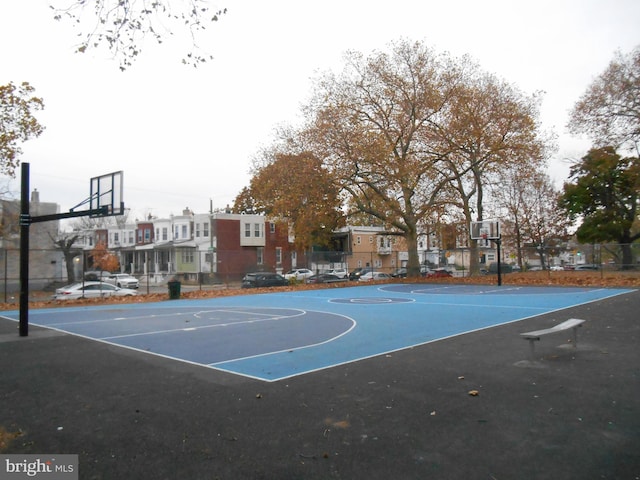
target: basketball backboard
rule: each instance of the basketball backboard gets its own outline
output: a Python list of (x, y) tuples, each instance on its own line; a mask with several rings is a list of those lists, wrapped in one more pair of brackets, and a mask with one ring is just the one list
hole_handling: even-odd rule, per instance
[(90, 185), (90, 210), (106, 208), (106, 212), (95, 216), (110, 216), (121, 215), (124, 213), (123, 190), (123, 171), (118, 171), (91, 178)]
[(496, 240), (500, 239), (500, 233), (499, 222), (496, 220), (483, 220), (479, 221), (475, 221), (471, 223), (471, 238), (475, 240)]

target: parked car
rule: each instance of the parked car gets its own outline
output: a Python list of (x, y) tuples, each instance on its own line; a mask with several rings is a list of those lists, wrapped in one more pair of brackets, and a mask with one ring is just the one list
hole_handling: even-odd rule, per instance
[(367, 267), (363, 268), (357, 268), (352, 271), (349, 275), (349, 280), (352, 281), (357, 281), (363, 275), (373, 271), (371, 267)]
[(407, 276), (407, 269), (405, 268), (397, 268), (391, 275), (392, 277), (397, 278), (406, 278)]
[(306, 283), (309, 284), (332, 283), (345, 281), (347, 279), (336, 276), (332, 274), (324, 273), (326, 274), (320, 274), (311, 276), (306, 279)]
[(287, 272), (284, 276), (285, 279), (290, 280), (292, 279), (305, 281), (303, 280), (315, 274), (310, 269), (302, 268), (298, 269), (294, 269)]
[(256, 272), (252, 273), (247, 273), (242, 280), (241, 288), (257, 288), (261, 287), (284, 286), (289, 284), (288, 280), (283, 276), (276, 273), (266, 272)]
[(124, 288), (135, 289), (139, 289), (139, 281), (134, 277), (128, 274), (122, 274), (110, 274), (105, 278), (104, 276), (102, 281), (110, 283), (118, 287)]
[(444, 268), (437, 268), (439, 269), (432, 270), (427, 273), (427, 278), (438, 278), (451, 277), (453, 276), (451, 272), (450, 272)]
[(358, 281), (362, 282), (377, 281), (384, 280), (388, 280), (392, 279), (391, 275), (381, 272), (374, 271), (370, 271), (360, 276)]
[[(513, 266), (510, 264), (505, 263), (501, 263), (500, 266), (500, 270), (501, 274), (511, 273), (513, 270)], [(498, 263), (496, 262), (492, 262), (489, 266), (489, 273), (492, 274), (497, 274), (498, 272)]]
[(327, 271), (327, 274), (335, 275), (336, 276), (343, 279), (347, 279), (349, 275), (349, 273), (346, 269), (342, 268), (338, 268)]
[(576, 265), (575, 269), (576, 271), (593, 270), (599, 270), (599, 269), (598, 265), (592, 264), (579, 264), (581, 265)]
[(56, 289), (53, 299), (58, 300), (66, 300), (82, 298), (95, 298), (115, 296), (132, 296), (137, 295), (136, 291), (131, 289), (121, 288), (108, 283), (88, 281), (83, 283), (81, 282), (73, 284), (60, 288)]
[(564, 271), (564, 268), (562, 266), (558, 265), (552, 265), (550, 268), (551, 271)]
[(111, 273), (104, 271), (86, 271), (84, 274), (84, 280), (87, 281), (102, 281)]

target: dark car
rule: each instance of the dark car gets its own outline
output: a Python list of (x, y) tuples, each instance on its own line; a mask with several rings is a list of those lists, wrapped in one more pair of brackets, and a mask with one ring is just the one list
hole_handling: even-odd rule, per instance
[(331, 283), (340, 282), (346, 280), (344, 279), (332, 274), (317, 274), (319, 275), (314, 275), (306, 279), (306, 283), (310, 284)]
[(405, 268), (397, 268), (391, 275), (392, 277), (397, 278), (406, 278), (407, 276), (407, 269)]
[[(504, 263), (500, 263), (500, 272), (503, 273), (512, 273), (513, 271), (513, 266), (509, 264)], [(498, 272), (498, 266), (497, 262), (492, 262), (489, 266), (489, 273), (492, 274), (497, 274)]]
[(364, 267), (366, 268), (357, 268), (352, 271), (349, 275), (349, 280), (352, 281), (358, 281), (362, 275), (363, 275), (372, 271), (373, 271), (373, 269), (369, 267)]
[(574, 270), (576, 271), (591, 270), (591, 271), (595, 270), (599, 270), (599, 266), (594, 264), (580, 264), (575, 266)]
[(288, 280), (283, 277), (283, 276), (276, 273), (266, 272), (247, 273), (242, 280), (242, 288), (255, 288), (277, 286), (285, 286), (289, 284)]

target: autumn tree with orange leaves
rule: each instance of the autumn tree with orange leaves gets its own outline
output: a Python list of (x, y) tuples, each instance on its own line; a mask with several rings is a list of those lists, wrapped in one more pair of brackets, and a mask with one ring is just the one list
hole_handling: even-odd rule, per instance
[(105, 243), (100, 243), (91, 251), (91, 255), (93, 263), (94, 268), (101, 271), (112, 272), (116, 271), (119, 267), (119, 261), (116, 255), (111, 252), (107, 250)]
[(408, 249), (408, 271), (410, 275), (419, 275), (418, 237), (424, 230), (424, 222), (437, 211), (450, 211), (457, 216), (462, 212), (466, 222), (483, 219), (484, 189), (496, 171), (518, 162), (539, 166), (544, 161), (547, 145), (539, 130), (537, 97), (525, 95), (510, 85), (484, 72), (467, 58), (457, 59), (438, 54), (421, 43), (402, 40), (392, 44), (390, 52), (375, 52), (368, 57), (356, 52), (347, 53), (345, 69), (339, 74), (328, 72), (318, 79), (313, 97), (304, 110), (307, 122), (300, 134), (304, 139), (303, 144), (322, 160), (324, 167), (346, 198), (346, 204), (353, 207), (353, 213), (363, 213), (377, 219), (382, 225), (403, 235)]
[(298, 248), (308, 249), (315, 245), (324, 246), (329, 244), (333, 230), (343, 225), (343, 215), (340, 209), (339, 189), (329, 173), (323, 166), (322, 161), (308, 152), (297, 154), (277, 153), (255, 168), (249, 187), (243, 190), (236, 199), (233, 210), (237, 213), (262, 213), (275, 220), (287, 221), (295, 230), (295, 243)]
[(17, 85), (11, 82), (5, 85), (0, 85), (0, 175), (15, 176), (15, 171), (19, 165), (22, 152), (20, 144), (30, 139), (38, 137), (45, 129), (34, 116), (35, 112), (44, 108), (43, 100), (35, 95), (35, 90), (27, 81)]

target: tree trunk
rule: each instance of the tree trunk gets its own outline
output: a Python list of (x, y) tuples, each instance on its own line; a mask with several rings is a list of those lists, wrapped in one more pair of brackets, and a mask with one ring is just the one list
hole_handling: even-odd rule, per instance
[(621, 270), (626, 270), (634, 268), (633, 261), (633, 255), (632, 246), (631, 242), (626, 242), (621, 244), (622, 260)]
[(63, 255), (66, 263), (67, 279), (70, 283), (79, 280), (75, 276), (74, 260), (75, 256), (75, 252), (71, 252), (68, 248), (63, 250)]
[(407, 276), (410, 277), (416, 277), (420, 276), (420, 264), (418, 252), (418, 248), (417, 233), (416, 229), (411, 229), (407, 231), (405, 237), (407, 245), (408, 253)]

